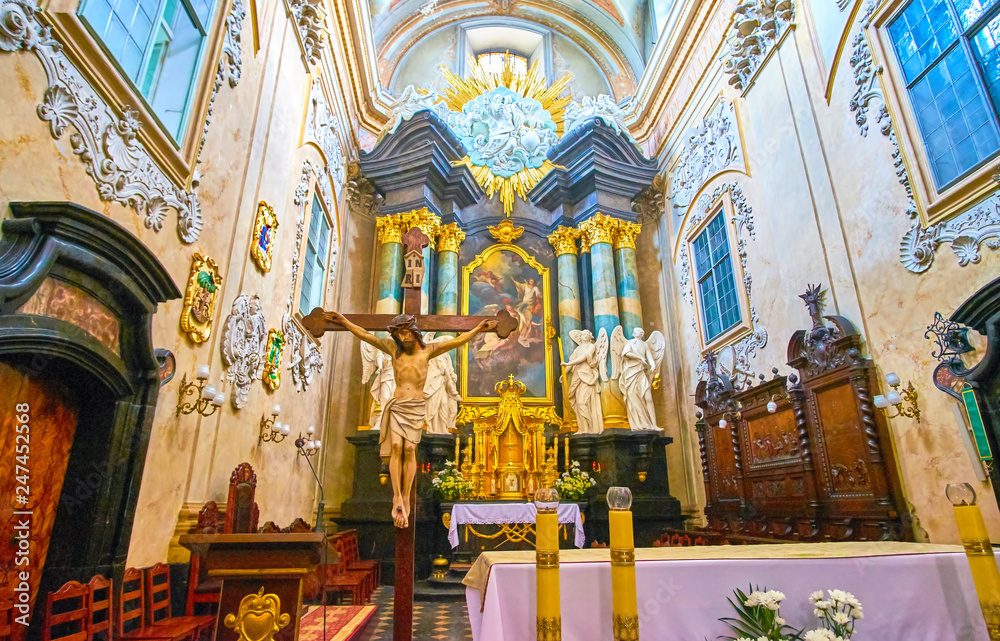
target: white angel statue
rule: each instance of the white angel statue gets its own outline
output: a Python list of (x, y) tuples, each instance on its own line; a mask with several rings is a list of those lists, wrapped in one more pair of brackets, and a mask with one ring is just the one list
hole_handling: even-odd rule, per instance
[(662, 430), (656, 424), (655, 410), (651, 393), (653, 381), (660, 368), (665, 349), (665, 339), (659, 331), (653, 331), (648, 340), (643, 341), (644, 333), (642, 328), (634, 328), (632, 340), (626, 340), (622, 327), (618, 325), (613, 331), (611, 337), (612, 369), (612, 378), (617, 379), (625, 402), (629, 422), (632, 430)]
[(606, 330), (602, 328), (595, 343), (593, 335), (589, 330), (570, 330), (570, 337), (577, 345), (569, 360), (562, 363), (569, 377), (568, 386), (569, 402), (576, 415), (578, 427), (577, 434), (601, 434), (604, 428), (600, 392), (600, 382), (607, 379), (606, 363), (608, 350), (608, 336)]
[[(428, 433), (439, 434), (449, 434), (451, 429), (455, 427), (458, 409), (458, 403), (463, 399), (457, 390), (458, 378), (453, 365), (450, 354), (444, 354), (429, 360), (427, 377), (424, 387), (424, 397), (426, 401), (426, 429)], [(444, 335), (430, 339), (434, 334), (426, 334), (427, 344), (448, 340), (450, 336)]]
[(361, 349), (363, 365), (362, 382), (367, 383), (374, 373), (375, 377), (371, 387), (371, 393), (373, 401), (369, 422), (370, 429), (378, 429), (381, 418), (381, 409), (389, 399), (393, 397), (396, 386), (391, 357), (367, 343), (361, 342)]
[(428, 110), (437, 113), (440, 117), (445, 117), (447, 110), (443, 103), (438, 103), (440, 97), (435, 93), (429, 93), (424, 90), (416, 88), (412, 85), (407, 85), (399, 97), (389, 105), (390, 115), (378, 138), (379, 141), (387, 135), (394, 133), (404, 121), (409, 121), (417, 112)]

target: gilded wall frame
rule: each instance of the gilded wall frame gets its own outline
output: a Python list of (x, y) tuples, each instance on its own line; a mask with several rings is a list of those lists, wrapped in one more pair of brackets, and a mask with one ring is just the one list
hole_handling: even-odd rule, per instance
[(180, 328), (194, 343), (204, 343), (210, 338), (218, 293), (223, 281), (215, 261), (210, 257), (194, 253), (188, 282), (185, 292), (183, 307), (180, 320)]
[(264, 201), (260, 201), (258, 205), (254, 224), (251, 249), (251, 256), (260, 269), (265, 273), (270, 272), (272, 264), (272, 254), (276, 232), (279, 226), (274, 209)]
[[(544, 396), (534, 392), (521, 398), (524, 405), (551, 405), (554, 401), (553, 343), (546, 334), (546, 328), (551, 325), (551, 292), (549, 270), (521, 248), (510, 244), (496, 244), (487, 248), (472, 261), (463, 268), (461, 314), (466, 315), (480, 313), (479, 309), (470, 311), (472, 278), (476, 269), (484, 266), (497, 254), (508, 253), (513, 254), (525, 267), (538, 273), (541, 281), (542, 301), (540, 332), (540, 341), (544, 348)], [(460, 386), (459, 391), (463, 398), (463, 404), (488, 404), (495, 405), (499, 400), (499, 396), (470, 396), (470, 348), (479, 343), (478, 338), (471, 343), (461, 347), (459, 364)], [(492, 390), (500, 378), (489, 382), (485, 377), (482, 381), (473, 381), (472, 392), (477, 392), (475, 388), (486, 386)], [(519, 332), (513, 335), (507, 340), (517, 341), (520, 333), (520, 327)], [(518, 307), (518, 301), (512, 300), (512, 307)], [(502, 378), (507, 379), (506, 373)], [(514, 379), (519, 380), (516, 374)]]

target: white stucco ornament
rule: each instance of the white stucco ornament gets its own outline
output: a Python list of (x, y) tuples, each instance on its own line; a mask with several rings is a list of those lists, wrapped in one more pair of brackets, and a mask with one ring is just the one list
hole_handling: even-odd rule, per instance
[(266, 323), (259, 298), (255, 295), (242, 294), (234, 301), (230, 315), (225, 320), (221, 351), (224, 364), (227, 366), (226, 379), (232, 386), (231, 401), (234, 408), (238, 410), (245, 407), (250, 387), (257, 377), (266, 343), (267, 332)]
[(572, 103), (565, 108), (565, 130), (567, 134), (577, 127), (594, 118), (598, 119), (618, 133), (627, 137), (630, 141), (635, 142), (625, 122), (626, 111), (616, 104), (612, 96), (603, 93), (595, 98), (588, 96), (583, 96), (580, 103)]

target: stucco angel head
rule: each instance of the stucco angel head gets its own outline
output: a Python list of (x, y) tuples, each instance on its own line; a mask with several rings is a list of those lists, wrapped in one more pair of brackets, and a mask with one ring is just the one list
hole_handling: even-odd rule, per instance
[(641, 339), (644, 338), (644, 331), (641, 327), (637, 327), (633, 330), (632, 334), (633, 338), (637, 339)]
[(591, 331), (585, 329), (580, 332), (579, 337), (581, 343), (591, 343), (594, 341), (594, 337)]

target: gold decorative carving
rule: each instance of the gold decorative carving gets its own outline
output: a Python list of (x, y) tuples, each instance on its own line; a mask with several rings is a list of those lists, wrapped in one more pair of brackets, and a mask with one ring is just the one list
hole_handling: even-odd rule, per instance
[(452, 516), (450, 512), (446, 512), (442, 514), (442, 523), (446, 529), (450, 529), (450, 527)]
[(496, 226), (489, 226), (488, 229), (491, 235), (500, 243), (508, 244), (519, 238), (523, 235), (524, 228), (519, 226), (515, 226), (511, 220), (505, 219)]
[(558, 551), (550, 551), (536, 550), (536, 567), (539, 569), (559, 569), (559, 558)]
[(438, 231), (439, 235), (438, 248), (439, 252), (449, 251), (458, 253), (461, 243), (466, 239), (466, 233), (460, 229), (457, 223), (450, 223), (440, 227)]
[(639, 623), (637, 615), (623, 615), (616, 613), (613, 616), (613, 635), (614, 641), (639, 641)]
[(237, 614), (228, 613), (223, 622), (226, 627), (233, 630), (239, 634), (238, 641), (273, 641), (274, 635), (290, 623), (292, 617), (287, 613), (281, 613), (281, 606), (279, 597), (275, 594), (265, 594), (262, 586), (257, 594), (247, 594), (241, 601)]
[(561, 617), (537, 617), (537, 641), (561, 641)]
[(280, 366), (282, 353), (285, 341), (285, 337), (283, 332), (277, 329), (271, 328), (268, 333), (265, 351), (262, 379), (265, 385), (272, 390), (277, 390), (280, 385)]
[(426, 207), (408, 212), (398, 214), (401, 221), (401, 228), (403, 232), (415, 227), (419, 228), (428, 238), (432, 240), (437, 237), (441, 226), (441, 218), (431, 212)]
[(380, 244), (394, 243), (401, 244), (401, 238), (403, 233), (402, 222), (399, 215), (388, 215), (376, 217), (376, 225), (378, 236), (378, 240)]
[(602, 213), (598, 213), (578, 226), (581, 233), (581, 238), (586, 238), (588, 246), (601, 243), (611, 244), (618, 227), (619, 220), (618, 219)]
[(279, 225), (273, 208), (262, 200), (258, 205), (253, 232), (253, 243), (251, 249), (251, 256), (263, 272), (270, 272), (272, 263), (272, 249), (276, 232)]
[(555, 337), (557, 333), (553, 325), (549, 322), (550, 323), (546, 323), (545, 330), (546, 339), (551, 340)]
[(219, 289), (223, 281), (219, 273), (217, 264), (212, 258), (195, 253), (193, 259), (180, 320), (180, 328), (194, 343), (202, 343), (208, 340), (211, 334), (215, 305)]
[(611, 564), (614, 566), (624, 566), (622, 567), (634, 566), (635, 560), (634, 549), (629, 548), (623, 549), (612, 548), (610, 551), (611, 559)]
[(547, 239), (554, 249), (556, 257), (566, 254), (570, 254), (577, 255), (577, 248), (576, 241), (582, 236), (579, 230), (563, 226), (559, 226)]
[(617, 232), (613, 238), (613, 247), (615, 250), (626, 248), (636, 249), (636, 238), (641, 230), (641, 225), (627, 221), (621, 220), (618, 223)]

